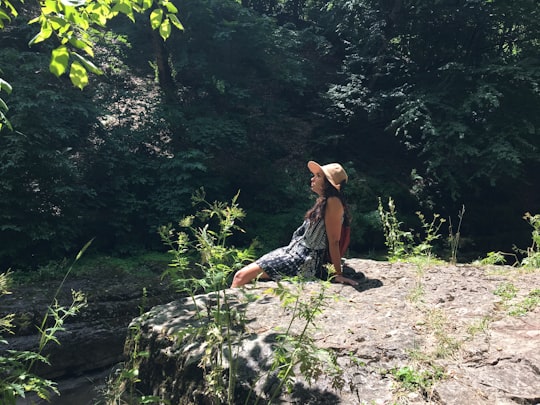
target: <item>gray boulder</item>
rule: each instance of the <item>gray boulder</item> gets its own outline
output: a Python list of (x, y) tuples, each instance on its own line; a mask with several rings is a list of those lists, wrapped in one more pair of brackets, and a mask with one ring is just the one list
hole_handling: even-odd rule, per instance
[[(212, 404), (226, 401), (226, 392), (219, 400), (211, 376), (223, 377), (222, 383), (235, 382), (233, 403), (346, 404), (384, 404), (397, 403), (420, 404), (540, 404), (540, 308), (530, 303), (540, 287), (539, 271), (526, 273), (510, 267), (476, 267), (468, 265), (420, 265), (352, 259), (346, 261), (347, 273), (361, 281), (357, 287), (332, 284), (324, 292), (329, 299), (308, 330), (309, 346), (323, 350), (321, 356), (332, 354), (341, 370), (337, 376), (329, 372), (335, 369), (313, 364), (320, 371), (310, 378), (296, 366), (289, 390), (279, 389), (281, 381), (271, 367), (280, 343), (279, 336), (291, 326), (289, 336), (300, 336), (306, 322), (300, 318), (289, 324), (294, 312), (291, 306), (284, 306), (271, 289), (278, 286), (273, 282), (260, 282), (241, 289), (230, 289), (221, 293), (196, 296), (196, 305), (189, 297), (154, 307), (144, 315), (133, 320), (125, 348), (127, 358), (133, 359), (124, 366), (137, 368), (139, 381), (135, 387), (142, 395), (154, 395), (175, 404)], [(221, 350), (210, 337), (208, 317), (197, 317), (215, 306), (217, 299), (226, 300), (241, 322), (236, 322), (231, 337), (234, 368), (229, 373), (228, 346)], [(320, 282), (310, 282), (301, 286), (302, 300), (317, 296), (325, 286)], [(511, 286), (515, 293), (512, 297), (501, 294), (505, 286)], [(207, 361), (210, 355), (224, 354), (224, 361)], [(298, 285), (285, 284), (294, 292)], [(223, 369), (211, 370), (217, 364)]]

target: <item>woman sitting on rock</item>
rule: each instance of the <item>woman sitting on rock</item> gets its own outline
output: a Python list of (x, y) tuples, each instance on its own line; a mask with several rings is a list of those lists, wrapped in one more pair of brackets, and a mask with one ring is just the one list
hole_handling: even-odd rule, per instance
[(308, 277), (322, 274), (322, 268), (327, 262), (328, 253), (336, 273), (332, 280), (339, 283), (354, 285), (359, 284), (354, 280), (344, 277), (342, 273), (340, 247), (341, 228), (344, 221), (349, 221), (347, 210), (343, 200), (341, 189), (347, 181), (348, 177), (342, 166), (337, 163), (332, 163), (322, 166), (311, 160), (307, 166), (313, 175), (311, 179), (311, 190), (319, 196), (314, 205), (305, 215), (304, 222), (293, 234), (292, 239), (288, 246), (279, 248), (264, 255), (254, 262), (244, 267), (235, 274), (231, 287), (241, 287), (259, 276), (263, 279), (278, 280), (283, 277), (300, 275)]

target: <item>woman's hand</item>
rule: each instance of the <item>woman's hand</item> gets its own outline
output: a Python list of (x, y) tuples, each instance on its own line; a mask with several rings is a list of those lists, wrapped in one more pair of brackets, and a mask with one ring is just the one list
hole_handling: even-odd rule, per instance
[(342, 275), (336, 275), (333, 279), (335, 282), (343, 284), (348, 284), (352, 286), (357, 286), (358, 284), (358, 282), (352, 279), (345, 277)]

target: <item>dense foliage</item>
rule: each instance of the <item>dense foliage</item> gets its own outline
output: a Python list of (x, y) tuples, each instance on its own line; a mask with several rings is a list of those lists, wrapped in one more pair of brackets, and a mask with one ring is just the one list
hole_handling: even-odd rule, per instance
[(93, 31), (97, 66), (105, 73), (90, 77), (90, 84), (81, 91), (70, 86), (68, 78), (57, 78), (47, 72), (52, 44), (27, 45), (37, 32), (29, 25), (30, 10), (15, 18), (0, 31), (1, 77), (12, 85), (7, 115), (14, 129), (3, 127), (0, 136), (0, 261), (4, 266), (34, 264), (62, 256), (95, 237), (94, 249), (119, 254), (161, 246), (156, 229), (191, 213), (190, 196), (203, 185), (211, 199), (227, 200), (241, 190), (239, 204), (246, 210), (245, 237), (234, 242), (245, 245), (258, 236), (261, 251), (285, 243), (310, 203), (306, 160), (341, 161), (349, 172), (348, 198), (354, 215), (352, 249), (364, 255), (385, 247), (377, 212), (378, 197), (395, 199), (397, 206), (414, 221), (417, 209), (455, 218), (465, 204), (461, 252), (473, 255), (528, 243), (529, 231), (522, 215), (540, 208), (539, 160), (540, 96), (540, 11), (535, 0), (406, 1), (402, 0), (274, 1), (174, 0), (184, 31), (172, 32), (165, 44), (145, 19), (134, 24), (121, 18), (108, 25), (113, 32)]

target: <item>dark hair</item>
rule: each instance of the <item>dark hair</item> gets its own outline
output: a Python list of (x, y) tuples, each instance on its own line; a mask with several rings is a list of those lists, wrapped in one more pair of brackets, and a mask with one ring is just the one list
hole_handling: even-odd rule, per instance
[[(318, 197), (314, 205), (307, 211), (304, 218), (312, 222), (316, 222), (323, 218), (326, 207), (328, 197), (335, 197), (339, 198), (344, 208), (344, 225), (349, 225), (351, 220), (350, 215), (346, 201), (343, 192), (337, 189), (330, 183), (326, 177), (324, 177), (324, 190), (323, 195)], [(345, 182), (341, 182), (340, 189), (343, 190)]]

